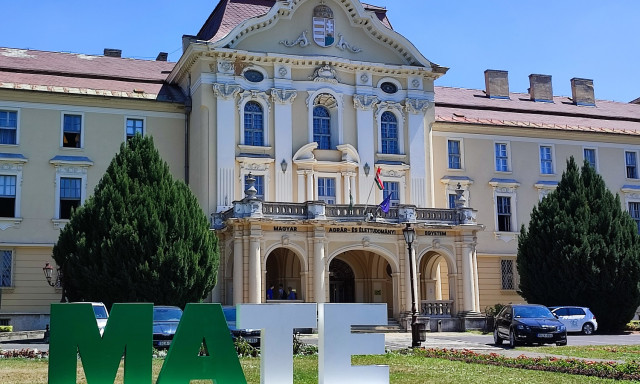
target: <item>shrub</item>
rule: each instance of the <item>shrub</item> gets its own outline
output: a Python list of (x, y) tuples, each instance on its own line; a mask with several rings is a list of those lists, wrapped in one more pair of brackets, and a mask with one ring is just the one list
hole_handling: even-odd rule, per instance
[(0, 326), (0, 333), (3, 332), (13, 332), (13, 326)]

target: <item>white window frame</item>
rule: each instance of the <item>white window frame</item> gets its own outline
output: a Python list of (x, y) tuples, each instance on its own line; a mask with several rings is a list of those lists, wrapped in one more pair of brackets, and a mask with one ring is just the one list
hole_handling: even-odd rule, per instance
[[(16, 254), (15, 249), (11, 248), (0, 248), (0, 252), (4, 252), (6, 251), (11, 252), (10, 278), (11, 279), (10, 284), (11, 285), (5, 286), (0, 285), (0, 290), (9, 290), (15, 288), (15, 267), (16, 263), (15, 256)], [(0, 271), (0, 276), (1, 274), (1, 269)], [(0, 263), (2, 262), (0, 259)]]
[(540, 181), (533, 185), (538, 191), (539, 202), (543, 200), (542, 199), (557, 189), (558, 184), (557, 182), (545, 181)]
[[(539, 160), (539, 167), (541, 176), (551, 176), (556, 174), (555, 148), (553, 144), (539, 144), (538, 156)], [(551, 172), (549, 173), (543, 172), (543, 160), (541, 150), (542, 152), (542, 148), (549, 148), (550, 152), (550, 159), (545, 159), (545, 161), (551, 161)]]
[(19, 108), (9, 107), (0, 106), (0, 111), (11, 112), (16, 112), (16, 143), (14, 144), (1, 144), (0, 142), (0, 147), (3, 147), (16, 146), (20, 145), (20, 126), (21, 112)]
[(342, 197), (340, 193), (338, 192), (342, 190), (342, 185), (341, 178), (336, 175), (338, 174), (332, 173), (316, 173), (314, 178), (315, 188), (315, 200), (320, 201), (326, 201), (325, 199), (320, 197), (319, 192), (319, 178), (328, 179), (333, 179), (335, 182), (335, 201), (333, 205), (342, 204), (340, 200)]
[(80, 207), (84, 204), (87, 197), (88, 169), (89, 166), (93, 165), (93, 162), (77, 161), (51, 160), (50, 163), (54, 165), (56, 170), (54, 192), (55, 201), (52, 222), (55, 228), (60, 229), (64, 227), (69, 220), (60, 218), (60, 192), (61, 178), (74, 178), (81, 179), (81, 192)]
[(471, 207), (470, 194), (470, 187), (474, 182), (473, 180), (467, 177), (449, 177), (445, 176), (439, 181), (444, 185), (445, 201), (445, 207), (449, 209), (449, 195), (457, 195), (456, 190), (458, 187), (458, 183), (463, 191), (462, 195), (466, 201), (464, 205), (467, 207)]
[[(446, 140), (446, 158), (447, 170), (452, 171), (465, 171), (464, 152), (464, 142), (462, 138), (452, 137), (448, 137)], [(450, 168), (449, 155), (450, 157), (449, 148), (449, 141), (455, 141), (459, 142), (460, 160), (460, 168)]]
[[(494, 228), (494, 234), (497, 239), (501, 239), (507, 242), (514, 240), (517, 236), (519, 225), (517, 218), (517, 189), (521, 184), (513, 180), (491, 180), (489, 183), (493, 189), (493, 196)], [(511, 231), (499, 231), (497, 197), (510, 197), (511, 219)]]
[[(381, 165), (381, 171), (380, 178), (382, 182), (398, 182), (399, 205), (407, 204), (406, 193), (406, 174), (409, 167), (385, 165)], [(382, 202), (384, 197), (384, 193), (376, 187), (375, 189), (377, 190), (376, 195), (377, 201)], [(375, 169), (377, 169), (378, 165), (376, 165)], [(375, 170), (374, 172), (374, 178), (375, 176)]]
[(631, 214), (630, 205), (632, 204), (636, 204), (640, 205), (640, 201), (636, 200), (632, 200), (627, 202), (627, 206), (626, 208), (629, 213), (636, 223), (637, 223), (638, 227), (639, 228), (638, 233), (640, 233), (640, 216), (638, 217), (637, 218), (632, 215)]
[[(378, 146), (377, 153), (381, 156), (405, 156), (405, 142), (404, 138), (405, 120), (401, 105), (397, 103), (382, 102), (378, 105), (378, 109), (376, 113), (376, 121), (378, 129), (377, 130)], [(383, 148), (382, 143), (382, 116), (384, 112), (389, 112), (396, 116), (398, 133), (398, 154), (390, 154), (381, 152)]]
[[(238, 109), (240, 117), (239, 119), (240, 125), (240, 135), (239, 140), (240, 146), (250, 148), (268, 148), (270, 145), (270, 119), (271, 103), (266, 93), (261, 91), (253, 90), (249, 90), (241, 93), (238, 103)], [(245, 105), (250, 101), (257, 102), (262, 107), (263, 113), (263, 137), (264, 141), (262, 146), (250, 146), (245, 144), (245, 132), (244, 113)]]
[[(512, 292), (517, 290), (519, 285), (519, 275), (517, 270), (516, 259), (514, 258), (500, 258), (500, 290), (507, 292)], [(505, 277), (503, 273), (504, 272), (502, 267), (503, 261), (507, 261), (511, 262), (512, 272), (511, 271), (512, 277), (512, 284), (513, 288), (511, 289), (505, 288), (503, 283)]]
[(9, 228), (19, 226), (22, 221), (21, 212), (21, 189), (23, 178), (23, 165), (27, 162), (27, 158), (15, 158), (1, 157), (0, 155), (0, 175), (15, 176), (16, 178), (16, 187), (15, 206), (14, 210), (15, 216), (14, 218), (0, 218), (0, 231), (3, 231)]
[(328, 110), (331, 116), (331, 135), (330, 150), (335, 150), (340, 145), (344, 144), (343, 117), (344, 104), (342, 96), (330, 88), (324, 87), (315, 91), (309, 91), (310, 94), (306, 101), (308, 112), (308, 142), (310, 143), (314, 142), (313, 121), (313, 110), (315, 105), (314, 102), (319, 95), (324, 94), (330, 94), (336, 101), (336, 106), (332, 108), (327, 107)]
[[(630, 203), (640, 203), (640, 186), (634, 185), (626, 185), (621, 188), (622, 195), (624, 196), (623, 209), (630, 213), (629, 208)], [(626, 169), (625, 172), (626, 174)]]
[[(640, 178), (640, 157), (637, 150), (630, 150), (624, 149), (623, 153), (624, 175), (626, 180), (639, 180)], [(636, 165), (635, 164), (636, 167), (635, 178), (629, 178), (627, 173), (627, 169), (626, 154), (628, 153), (635, 153)]]
[(124, 141), (128, 140), (127, 139), (127, 124), (129, 120), (142, 120), (143, 127), (142, 128), (142, 136), (144, 137), (147, 133), (147, 126), (146, 117), (136, 116), (125, 116), (124, 119)]
[(590, 150), (594, 151), (595, 159), (595, 163), (594, 168), (596, 171), (596, 173), (599, 169), (599, 156), (598, 149), (597, 147), (583, 146), (583, 161), (586, 160), (585, 152), (586, 150)]
[[(494, 141), (492, 148), (492, 154), (494, 161), (494, 173), (507, 174), (512, 173), (511, 154), (510, 141)], [(503, 144), (506, 146), (507, 158), (507, 170), (498, 170), (498, 159), (496, 153), (496, 145)]]
[[(66, 150), (79, 150), (84, 149), (85, 145), (84, 146), (85, 141), (86, 131), (86, 123), (85, 116), (84, 112), (66, 111), (61, 111), (60, 120), (60, 142), (59, 144), (61, 149)], [(81, 117), (80, 140), (80, 148), (70, 147), (64, 147), (64, 119), (65, 115), (76, 115)]]

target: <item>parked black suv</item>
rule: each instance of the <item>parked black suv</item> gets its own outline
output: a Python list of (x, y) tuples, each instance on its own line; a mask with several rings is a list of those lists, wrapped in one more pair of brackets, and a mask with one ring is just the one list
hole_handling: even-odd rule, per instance
[(530, 344), (534, 343), (545, 344), (555, 343), (558, 345), (567, 345), (567, 335), (566, 328), (551, 312), (547, 307), (541, 305), (523, 304), (505, 306), (495, 318), (494, 341), (495, 345), (501, 345), (504, 340), (508, 340), (511, 348), (523, 343)]

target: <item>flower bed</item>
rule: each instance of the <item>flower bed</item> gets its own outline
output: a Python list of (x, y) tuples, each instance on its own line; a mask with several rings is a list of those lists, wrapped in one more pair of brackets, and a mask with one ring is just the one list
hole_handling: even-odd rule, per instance
[(624, 363), (591, 361), (582, 359), (549, 357), (530, 357), (523, 355), (513, 358), (500, 355), (496, 353), (486, 354), (480, 354), (469, 350), (439, 349), (415, 349), (417, 350), (404, 352), (411, 353), (429, 358), (437, 358), (470, 363), (483, 364), (525, 369), (581, 375), (622, 380), (640, 380), (640, 364), (636, 362)]

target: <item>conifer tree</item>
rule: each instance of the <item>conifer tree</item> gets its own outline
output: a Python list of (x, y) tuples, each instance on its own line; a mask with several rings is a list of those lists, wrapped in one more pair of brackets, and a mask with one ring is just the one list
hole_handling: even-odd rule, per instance
[(556, 190), (545, 197), (532, 211), (528, 231), (523, 224), (518, 242), (517, 268), (520, 275), (519, 293), (529, 302), (546, 305), (572, 305), (589, 307), (595, 315), (601, 330), (621, 330), (633, 316), (640, 303), (640, 240), (636, 223), (626, 211), (622, 209), (620, 198), (608, 190), (602, 177), (586, 162), (580, 170), (571, 156)]
[(189, 302), (197, 302), (205, 298), (215, 285), (219, 259), (216, 236), (210, 229), (208, 221), (195, 197), (183, 182), (174, 180), (166, 163), (161, 158), (150, 137), (136, 136), (122, 145), (95, 189), (94, 193), (83, 205), (73, 212), (71, 219), (61, 232), (57, 243), (53, 249), (53, 257), (62, 270), (62, 284), (68, 301), (103, 301), (109, 308), (116, 302), (147, 302), (184, 307)]

